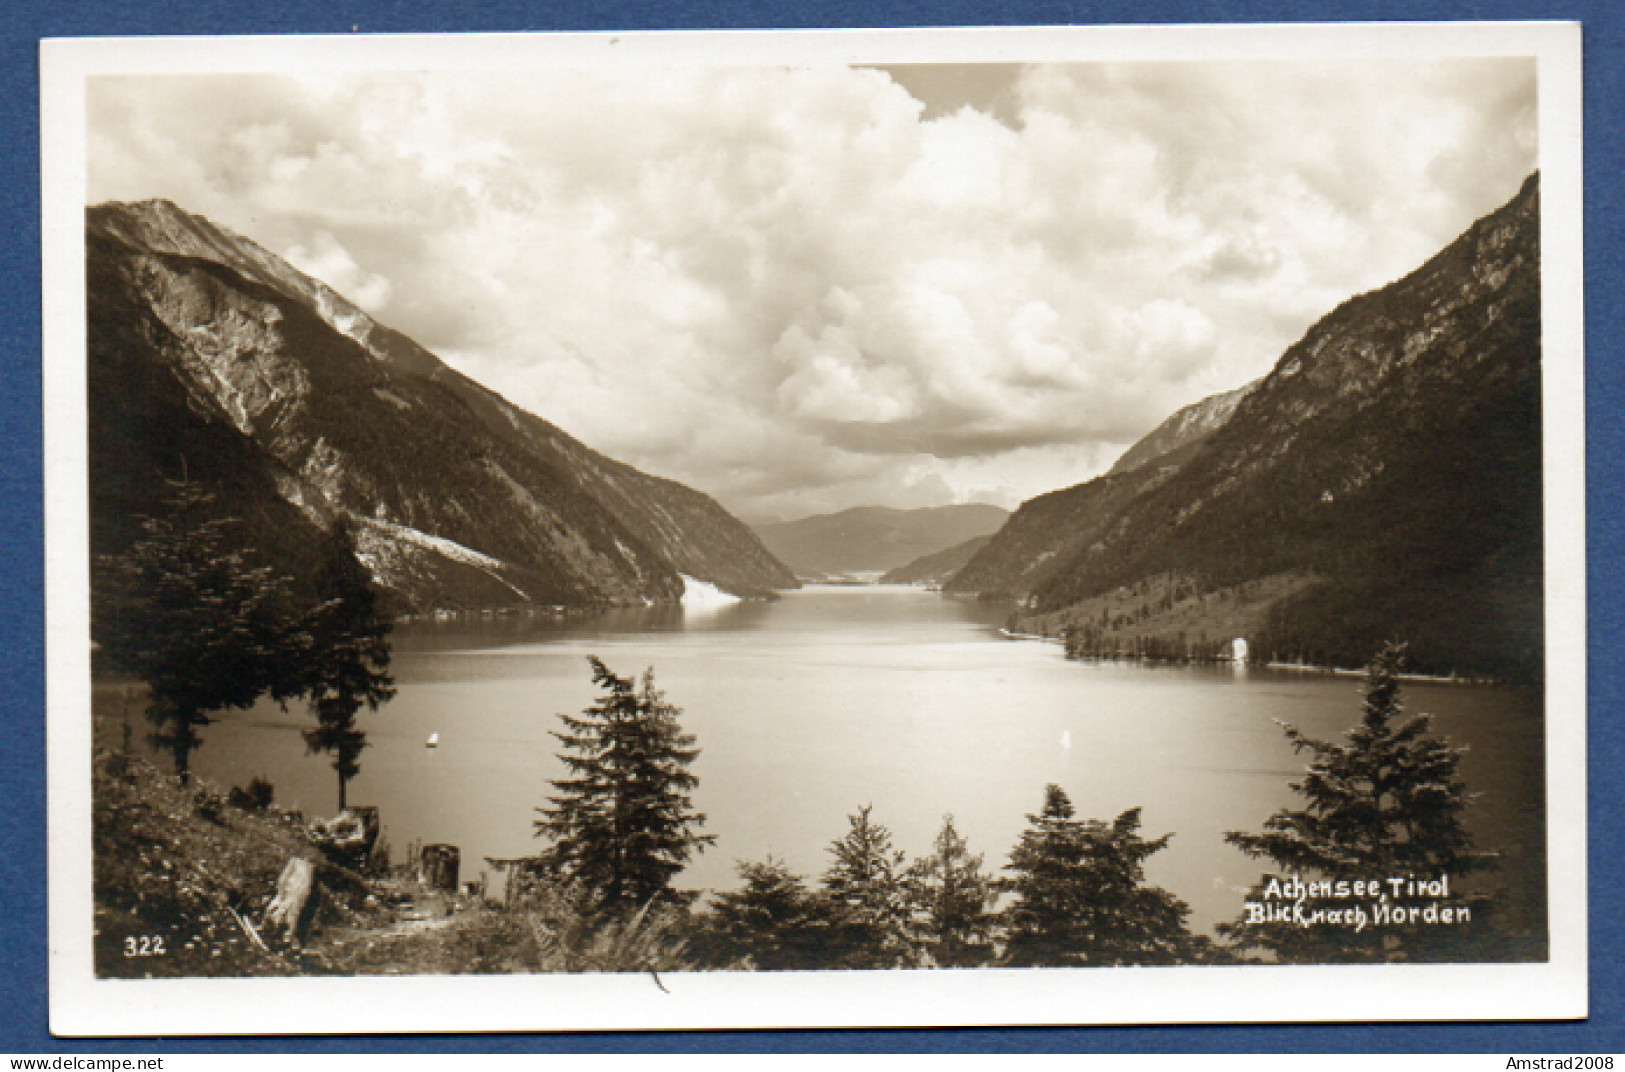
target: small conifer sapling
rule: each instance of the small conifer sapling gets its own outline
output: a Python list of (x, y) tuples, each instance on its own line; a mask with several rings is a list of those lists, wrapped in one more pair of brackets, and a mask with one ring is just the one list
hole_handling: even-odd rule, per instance
[(593, 679), (605, 692), (578, 717), (560, 714), (565, 730), (553, 734), (565, 748), (559, 757), (567, 767), (567, 776), (550, 781), (556, 792), (535, 822), (537, 834), (552, 839), (545, 858), (550, 869), (593, 890), (607, 909), (642, 903), (669, 892), (671, 879), (685, 867), (692, 856), (714, 842), (714, 836), (698, 833), (707, 818), (693, 807), (691, 794), (699, 782), (689, 768), (699, 755), (694, 736), (683, 732), (677, 719), (681, 712), (655, 688), (652, 668), (638, 681), (615, 674), (597, 656), (590, 656)]
[(1049, 785), (1041, 814), (1028, 816), (1030, 827), (1024, 831), (1005, 869), (1013, 873), (1003, 884), (1016, 898), (1002, 914), (1006, 946), (1002, 962), (1012, 966), (1104, 966), (1183, 963), (1205, 958), (1206, 944), (1190, 935), (1184, 922), (1190, 908), (1166, 890), (1144, 883), (1144, 860), (1167, 845), (1171, 834), (1149, 841), (1139, 837), (1140, 811), (1136, 808), (1122, 813), (1113, 823), (1077, 819), (1069, 798), (1059, 786)]

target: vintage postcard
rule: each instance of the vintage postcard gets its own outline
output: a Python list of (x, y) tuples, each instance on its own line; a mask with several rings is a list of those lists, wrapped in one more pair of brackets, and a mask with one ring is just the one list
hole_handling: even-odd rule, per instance
[(52, 1031), (69, 1035), (1568, 1018), (1586, 1015), (1580, 28), (1564, 23), (47, 41), (42, 48)]

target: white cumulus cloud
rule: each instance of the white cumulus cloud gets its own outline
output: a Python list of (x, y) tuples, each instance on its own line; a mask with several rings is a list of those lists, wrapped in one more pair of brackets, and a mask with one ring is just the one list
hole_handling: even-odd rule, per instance
[[(1258, 377), (1317, 318), (1348, 297), (1399, 277), (1512, 194), (1535, 164), (1533, 62), (1512, 59), (1350, 64), (1175, 63), (1039, 65), (957, 80), (949, 67), (911, 75), (845, 67), (327, 75), (317, 78), (182, 76), (103, 79), (89, 90), (91, 200), (168, 197), (275, 250), (498, 391), (610, 455), (701, 488), (744, 516), (788, 516), (864, 503), (912, 504), (989, 498), (1008, 504), (1091, 476), (1178, 406)], [(949, 86), (952, 99), (915, 100), (910, 86)]]
[(364, 271), (328, 230), (316, 230), (309, 247), (296, 243), (285, 252), (286, 260), (307, 274), (324, 282), (371, 313), (378, 314), (388, 305), (392, 292), (390, 282), (382, 276)]

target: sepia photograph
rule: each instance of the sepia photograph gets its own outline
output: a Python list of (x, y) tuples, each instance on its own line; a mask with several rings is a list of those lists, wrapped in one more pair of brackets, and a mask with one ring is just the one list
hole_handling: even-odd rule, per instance
[(1577, 26), (1457, 25), (466, 37), (83, 40), (45, 42), (46, 432), (53, 1031), (318, 1031), (1584, 1016), (1584, 582)]

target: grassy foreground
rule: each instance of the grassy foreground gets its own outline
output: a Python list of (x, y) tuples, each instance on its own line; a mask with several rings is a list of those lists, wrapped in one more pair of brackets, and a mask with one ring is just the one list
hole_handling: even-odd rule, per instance
[[(651, 914), (622, 925), (592, 919), (566, 891), (551, 892), (515, 911), (487, 902), (481, 895), (430, 889), (412, 864), (356, 870), (329, 859), (305, 833), (304, 817), (271, 807), (260, 810), (228, 805), (217, 787), (195, 780), (188, 786), (139, 758), (120, 753), (99, 755), (94, 772), (94, 955), (97, 975), (116, 978), (169, 977), (671, 970), (685, 966), (680, 939), (673, 938), (669, 919)], [(294, 856), (314, 863), (317, 889), (291, 936), (266, 920), (281, 872)]]

